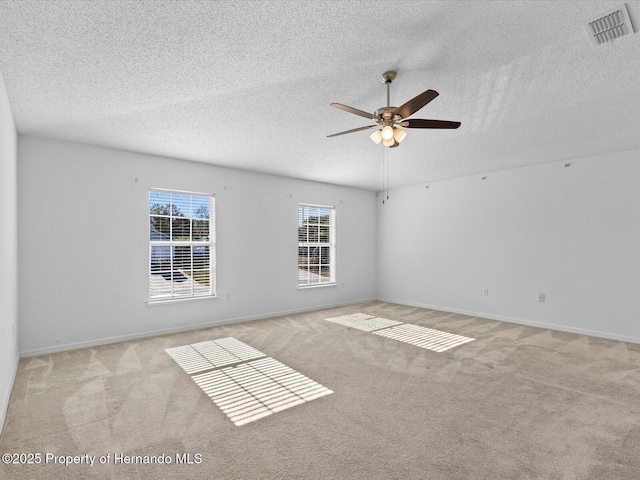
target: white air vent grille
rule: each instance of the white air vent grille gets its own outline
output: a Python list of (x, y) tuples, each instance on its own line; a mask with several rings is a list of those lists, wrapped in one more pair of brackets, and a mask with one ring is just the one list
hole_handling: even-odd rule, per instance
[(630, 21), (627, 9), (625, 4), (624, 4), (609, 11), (604, 14), (591, 19), (584, 24), (585, 29), (594, 46), (600, 45), (604, 43), (612, 41), (620, 37), (633, 32), (633, 28)]

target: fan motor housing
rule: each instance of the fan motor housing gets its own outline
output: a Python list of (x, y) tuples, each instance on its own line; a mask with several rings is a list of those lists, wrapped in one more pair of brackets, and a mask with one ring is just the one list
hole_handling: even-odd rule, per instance
[(391, 107), (384, 107), (380, 108), (373, 113), (378, 118), (384, 121), (397, 121), (401, 119), (400, 115), (394, 114), (398, 107), (389, 106)]

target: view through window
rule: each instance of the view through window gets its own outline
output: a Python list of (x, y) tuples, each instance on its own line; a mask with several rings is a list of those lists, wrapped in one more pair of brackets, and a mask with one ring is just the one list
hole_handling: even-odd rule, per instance
[(301, 204), (298, 208), (298, 285), (302, 287), (318, 285), (335, 284), (335, 207)]
[(150, 235), (149, 240), (149, 300), (164, 300), (215, 295), (215, 242), (214, 213), (215, 197), (212, 195), (152, 189), (149, 194)]

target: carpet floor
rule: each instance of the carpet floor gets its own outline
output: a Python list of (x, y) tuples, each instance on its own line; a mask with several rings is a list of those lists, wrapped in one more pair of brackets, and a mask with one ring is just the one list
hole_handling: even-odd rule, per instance
[[(1, 479), (369, 479), (588, 479), (640, 479), (640, 345), (382, 302), (365, 303), (21, 359), (0, 441), (0, 453), (34, 454), (9, 459), (32, 464), (0, 464)], [(270, 410), (267, 415), (239, 426), (206, 394), (242, 377), (245, 370), (261, 376), (270, 365), (327, 389), (320, 397), (301, 394), (291, 408)], [(355, 313), (367, 314), (475, 339), (440, 353), (380, 335), (325, 320)], [(224, 372), (203, 361), (208, 374), (188, 373), (164, 349), (196, 344), (211, 351), (211, 364), (219, 360), (224, 342), (202, 344), (198, 343), (232, 337), (266, 356), (251, 363), (227, 366)]]

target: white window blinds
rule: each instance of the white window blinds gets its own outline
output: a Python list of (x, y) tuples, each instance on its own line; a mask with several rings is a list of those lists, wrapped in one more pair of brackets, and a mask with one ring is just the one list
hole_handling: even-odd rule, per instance
[(151, 189), (149, 196), (149, 212), (150, 226), (149, 247), (149, 300), (164, 300), (215, 295), (215, 197), (211, 195)]

